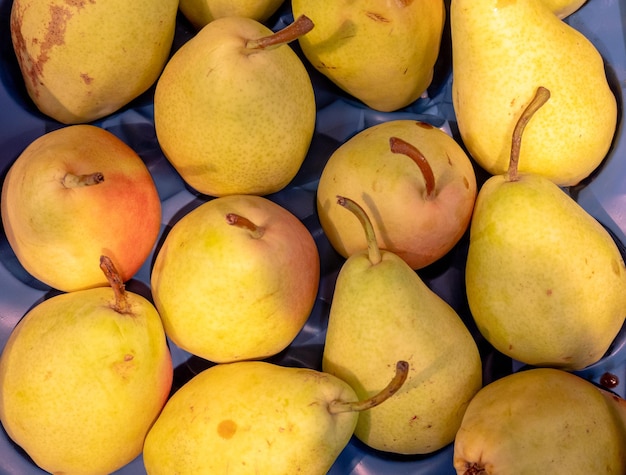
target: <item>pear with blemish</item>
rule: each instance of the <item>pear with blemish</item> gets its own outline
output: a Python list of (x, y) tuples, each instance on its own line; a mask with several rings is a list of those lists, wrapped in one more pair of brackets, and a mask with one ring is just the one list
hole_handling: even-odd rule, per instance
[[(521, 135), (527, 123), (535, 120), (534, 114), (551, 96), (545, 88), (540, 88), (522, 115), (513, 134), (510, 165), (507, 173), (491, 177), (479, 191), (471, 224), (465, 279), (469, 307), (479, 329), (488, 341), (501, 352), (519, 361), (536, 366), (553, 366), (568, 369), (580, 369), (598, 361), (605, 353), (622, 327), (626, 314), (626, 269), (618, 247), (604, 227), (551, 180), (539, 175), (517, 171), (518, 160), (533, 160), (532, 156), (520, 156), (519, 149), (527, 146)], [(560, 152), (567, 157), (570, 148)]]
[(358, 417), (375, 406), (388, 404), (405, 381), (409, 368), (405, 361), (397, 362), (394, 377), (394, 368), (389, 368), (380, 375), (388, 383), (381, 392), (366, 400), (360, 401), (352, 388), (345, 382), (331, 375), (308, 368), (285, 367), (266, 362), (246, 361), (213, 366), (196, 375), (172, 396), (146, 438), (143, 457), (148, 475), (191, 474), (257, 474), (290, 475), (301, 473), (313, 475), (325, 475), (350, 440)]
[(141, 453), (146, 434), (160, 412), (170, 392), (173, 376), (172, 363), (160, 317), (152, 304), (140, 295), (124, 290), (124, 286), (110, 259), (101, 257), (101, 267), (112, 286), (77, 291), (54, 296), (36, 305), (25, 315), (12, 332), (0, 358), (0, 420), (10, 438), (24, 450), (38, 466), (50, 473), (62, 474), (107, 475), (129, 463)]

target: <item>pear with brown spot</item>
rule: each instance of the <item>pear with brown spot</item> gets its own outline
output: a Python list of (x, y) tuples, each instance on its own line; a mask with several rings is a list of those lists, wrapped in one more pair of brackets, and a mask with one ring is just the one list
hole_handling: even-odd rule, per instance
[(355, 392), (348, 384), (334, 376), (308, 368), (286, 367), (256, 360), (215, 365), (198, 374), (175, 393), (165, 407), (146, 438), (143, 457), (148, 475), (183, 474), (257, 474), (290, 475), (301, 473), (313, 475), (325, 475), (351, 438), (359, 415), (378, 405), (386, 405), (405, 382), (409, 369), (406, 362), (400, 361), (386, 368), (380, 375), (389, 382), (379, 393), (360, 402)]
[(27, 313), (12, 332), (0, 358), (0, 421), (13, 441), (24, 449), (38, 466), (50, 473), (102, 475), (111, 473), (135, 459), (141, 452), (146, 434), (162, 408), (169, 394), (173, 378), (172, 363), (161, 321), (156, 310), (149, 301), (137, 294), (124, 290), (124, 286), (110, 259), (103, 256), (101, 266), (113, 287), (101, 287), (57, 295), (38, 304)]

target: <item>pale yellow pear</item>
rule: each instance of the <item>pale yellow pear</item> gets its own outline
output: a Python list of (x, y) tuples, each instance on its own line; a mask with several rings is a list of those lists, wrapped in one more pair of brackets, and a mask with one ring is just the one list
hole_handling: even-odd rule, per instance
[(503, 174), (508, 167), (510, 136), (519, 116), (538, 86), (544, 86), (552, 92), (551, 100), (536, 115), (526, 132), (519, 168), (523, 172), (535, 173), (550, 179), (559, 185), (575, 185), (588, 176), (600, 165), (610, 148), (615, 131), (617, 115), (616, 99), (608, 84), (602, 57), (592, 43), (580, 33), (562, 21), (540, 0), (505, 2), (497, 0), (452, 0), (450, 14), (454, 71), (452, 97), (461, 137), (469, 152), (482, 168), (493, 174)]
[(298, 39), (303, 52), (315, 68), (342, 89), (372, 108), (383, 111), (392, 111), (405, 107), (416, 100), (426, 91), (432, 80), (436, 61), (438, 57), (446, 13), (443, 0), (393, 0), (382, 2), (375, 0), (292, 0), (293, 16), (306, 15), (317, 25), (312, 32)]
[[(283, 189), (296, 175), (308, 151), (315, 125), (316, 109), (314, 93), (310, 78), (301, 60), (287, 43), (313, 26), (305, 19), (296, 21), (274, 36), (270, 29), (253, 19), (241, 17), (226, 17), (211, 22), (177, 51), (166, 66), (157, 84), (154, 101), (154, 116), (157, 138), (165, 155), (186, 182), (200, 193), (215, 196), (238, 194), (266, 195)], [(271, 44), (264, 42), (270, 37)]]
[[(400, 390), (385, 403), (359, 415), (355, 435), (368, 446), (381, 451), (404, 454), (426, 454), (434, 452), (452, 442), (467, 404), (482, 385), (481, 359), (474, 339), (455, 310), (429, 288), (403, 260), (391, 252), (378, 250), (370, 224), (367, 224), (369, 250), (355, 253), (346, 260), (339, 273), (332, 299), (322, 363), (323, 370), (345, 380), (352, 386), (361, 399), (376, 393), (385, 386), (388, 373), (398, 359), (406, 360), (411, 368), (408, 378)], [(346, 211), (346, 219), (356, 219)]]
[(382, 375), (388, 379), (387, 391), (370, 400), (359, 401), (353, 389), (345, 382), (331, 375), (308, 368), (286, 367), (266, 362), (246, 361), (213, 366), (196, 375), (172, 396), (146, 438), (143, 457), (146, 470), (149, 475), (173, 474), (192, 475), (203, 473), (236, 475), (251, 474), (291, 475), (296, 474), (325, 475), (351, 438), (359, 414), (374, 404), (388, 404), (386, 400), (405, 381), (408, 368), (403, 362), (398, 363), (395, 377), (393, 366)]
[(147, 90), (157, 79), (168, 59), (174, 35), (178, 5), (178, 0), (109, 0), (105, 1), (27, 0), (14, 0), (11, 12), (11, 33), (13, 44), (29, 96), (43, 113), (63, 123), (84, 123), (98, 119), (116, 111)]
[(54, 296), (37, 304), (22, 318), (11, 334), (0, 358), (0, 421), (13, 441), (24, 449), (36, 464), (49, 473), (75, 475), (107, 475), (129, 463), (141, 453), (145, 436), (160, 412), (170, 392), (173, 375), (171, 359), (161, 321), (155, 308), (146, 298), (124, 290), (118, 275), (114, 288), (104, 287), (77, 291)]
[[(501, 352), (526, 364), (579, 369), (596, 362), (604, 355), (626, 319), (626, 268), (617, 245), (603, 226), (551, 180), (536, 174), (517, 173), (514, 165), (517, 154), (514, 150), (511, 154), (513, 164), (506, 174), (494, 176), (487, 180), (479, 191), (470, 228), (470, 238), (465, 277), (469, 307), (479, 329), (488, 341)], [(526, 148), (525, 135), (520, 148)], [(514, 143), (521, 141), (517, 133)]]
[(265, 22), (283, 4), (284, 0), (180, 0), (180, 9), (183, 14), (195, 27), (199, 29), (215, 19), (230, 16), (241, 16), (254, 19), (260, 22)]
[(598, 388), (590, 382), (572, 373), (550, 368), (535, 368), (508, 375), (487, 385), (479, 391), (469, 404), (455, 440), (454, 451), (454, 465), (458, 475), (493, 474), (521, 475), (530, 474), (558, 475), (565, 474), (609, 474), (620, 475), (626, 472), (626, 434), (622, 420), (610, 400), (605, 399)]

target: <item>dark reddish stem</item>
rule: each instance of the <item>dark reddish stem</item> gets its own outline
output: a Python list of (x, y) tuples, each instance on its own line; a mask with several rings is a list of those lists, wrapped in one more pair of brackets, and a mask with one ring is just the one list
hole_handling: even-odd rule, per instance
[(249, 231), (255, 239), (262, 237), (264, 233), (264, 228), (259, 226), (258, 226), (248, 219), (234, 213), (228, 213), (226, 216), (226, 220), (229, 225), (233, 225)]
[(251, 50), (266, 49), (288, 43), (293, 41), (304, 35), (313, 29), (314, 25), (312, 21), (304, 15), (300, 15), (294, 22), (282, 29), (268, 36), (257, 39), (251, 39), (247, 41), (246, 48)]
[(435, 194), (435, 189), (436, 185), (433, 170), (425, 157), (415, 146), (397, 137), (390, 137), (390, 148), (392, 152), (405, 155), (412, 159), (418, 166), (425, 180), (426, 194), (427, 199), (433, 198)]

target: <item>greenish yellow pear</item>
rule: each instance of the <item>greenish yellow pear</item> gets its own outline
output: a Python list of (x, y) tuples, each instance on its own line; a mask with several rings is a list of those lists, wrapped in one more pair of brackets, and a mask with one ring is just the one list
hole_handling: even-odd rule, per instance
[(281, 190), (294, 178), (307, 154), (315, 127), (316, 107), (312, 83), (303, 63), (287, 43), (308, 32), (314, 25), (304, 16), (276, 33), (257, 21), (243, 17), (225, 17), (211, 22), (180, 48), (169, 61), (157, 83), (154, 100), (154, 116), (157, 138), (165, 155), (184, 180), (198, 192), (213, 196), (240, 194), (266, 195)]
[(316, 24), (315, 29), (298, 40), (305, 56), (316, 69), (339, 87), (371, 108), (383, 111), (393, 111), (407, 106), (419, 98), (431, 83), (440, 48), (446, 13), (443, 0), (393, 0), (382, 2), (375, 0), (292, 0), (293, 16), (306, 15)]
[(600, 389), (590, 382), (574, 374), (554, 368), (534, 368), (511, 374), (488, 384), (477, 393), (468, 406), (454, 443), (454, 466), (458, 475), (495, 474), (521, 475), (528, 474), (558, 475), (563, 474), (609, 474), (620, 475), (626, 472), (626, 430), (619, 412), (625, 410), (616, 406), (619, 402), (604, 397)]
[(393, 252), (403, 259), (414, 269), (426, 267), (442, 257), (452, 249), (464, 234), (469, 224), (477, 191), (476, 179), (472, 163), (465, 152), (452, 137), (442, 130), (424, 122), (405, 119), (384, 122), (367, 128), (352, 137), (335, 150), (325, 165), (318, 184), (316, 203), (321, 226), (335, 250), (346, 257), (368, 246), (363, 237), (362, 225), (357, 220), (345, 219), (345, 210), (336, 204), (336, 195), (351, 196), (368, 213), (380, 248)]
[(109, 0), (105, 1), (29, 0), (15, 0), (12, 5), (10, 26), (13, 45), (29, 96), (41, 112), (60, 122), (69, 124), (90, 122), (115, 112), (147, 90), (157, 79), (168, 59), (173, 40), (179, 0)]
[(233, 195), (213, 199), (190, 211), (172, 226), (156, 255), (151, 276), (151, 287), (154, 301), (164, 323), (166, 333), (174, 343), (197, 356), (220, 363), (249, 359), (263, 359), (274, 355), (286, 348), (305, 325), (316, 300), (320, 274), (320, 261), (315, 241), (305, 225), (288, 210), (266, 198), (252, 195)]
[(0, 420), (9, 437), (26, 452), (38, 466), (49, 473), (73, 475), (104, 475), (114, 472), (140, 455), (146, 435), (168, 398), (173, 378), (172, 362), (161, 321), (155, 307), (142, 296), (124, 290), (124, 286), (110, 259), (103, 256), (101, 266), (113, 286), (59, 294), (37, 304), (25, 315), (12, 332), (0, 357)]
[(257, 474), (290, 475), (301, 473), (313, 475), (325, 475), (350, 440), (359, 414), (379, 404), (385, 404), (404, 383), (409, 369), (405, 362), (398, 362), (395, 371), (392, 367), (382, 375), (388, 379), (388, 384), (378, 395), (360, 402), (354, 391), (347, 383), (331, 375), (308, 368), (287, 367), (260, 361), (245, 361), (213, 366), (196, 375), (172, 396), (146, 438), (143, 455), (147, 475), (186, 474)]
[(275, 13), (284, 2), (284, 0), (180, 0), (179, 8), (185, 17), (198, 29), (200, 29), (207, 24), (216, 19), (228, 16), (241, 16), (253, 19), (260, 22), (265, 22), (271, 15)]
[(452, 0), (450, 14), (454, 76), (452, 86), (452, 97), (460, 134), (466, 148), (479, 165), (493, 175), (505, 173), (508, 167), (510, 138), (518, 118), (539, 85), (546, 87), (552, 94), (550, 102), (538, 112), (526, 132), (519, 165), (520, 171), (541, 175), (561, 186), (575, 185), (590, 175), (602, 162), (610, 148), (616, 128), (617, 112), (616, 99), (607, 81), (603, 59), (594, 45), (582, 34), (558, 18), (544, 1), (538, 0), (515, 1), (485, 0)]
[[(552, 366), (567, 369), (580, 369), (598, 361), (605, 353), (623, 325), (626, 314), (626, 269), (618, 247), (604, 227), (551, 180), (536, 174), (517, 172), (519, 148), (527, 145), (521, 138), (526, 122), (535, 120), (533, 114), (549, 97), (549, 91), (540, 87), (537, 94), (522, 116), (514, 133), (510, 167), (507, 173), (491, 177), (479, 191), (471, 224), (465, 279), (469, 307), (479, 330), (497, 350), (517, 360), (534, 366)], [(566, 148), (562, 153), (566, 157), (571, 149)]]
[(395, 254), (378, 248), (371, 224), (362, 208), (348, 198), (340, 197), (339, 202), (355, 213), (366, 229), (368, 248), (349, 257), (340, 270), (331, 304), (322, 365), (323, 370), (342, 379), (352, 386), (360, 399), (366, 398), (385, 388), (387, 375), (398, 359), (407, 361), (410, 367), (409, 376), (400, 390), (385, 403), (359, 415), (354, 435), (368, 446), (381, 451), (403, 454), (427, 454), (437, 451), (453, 441), (468, 403), (482, 385), (481, 359), (474, 339), (456, 311), (428, 287), (408, 264)]

